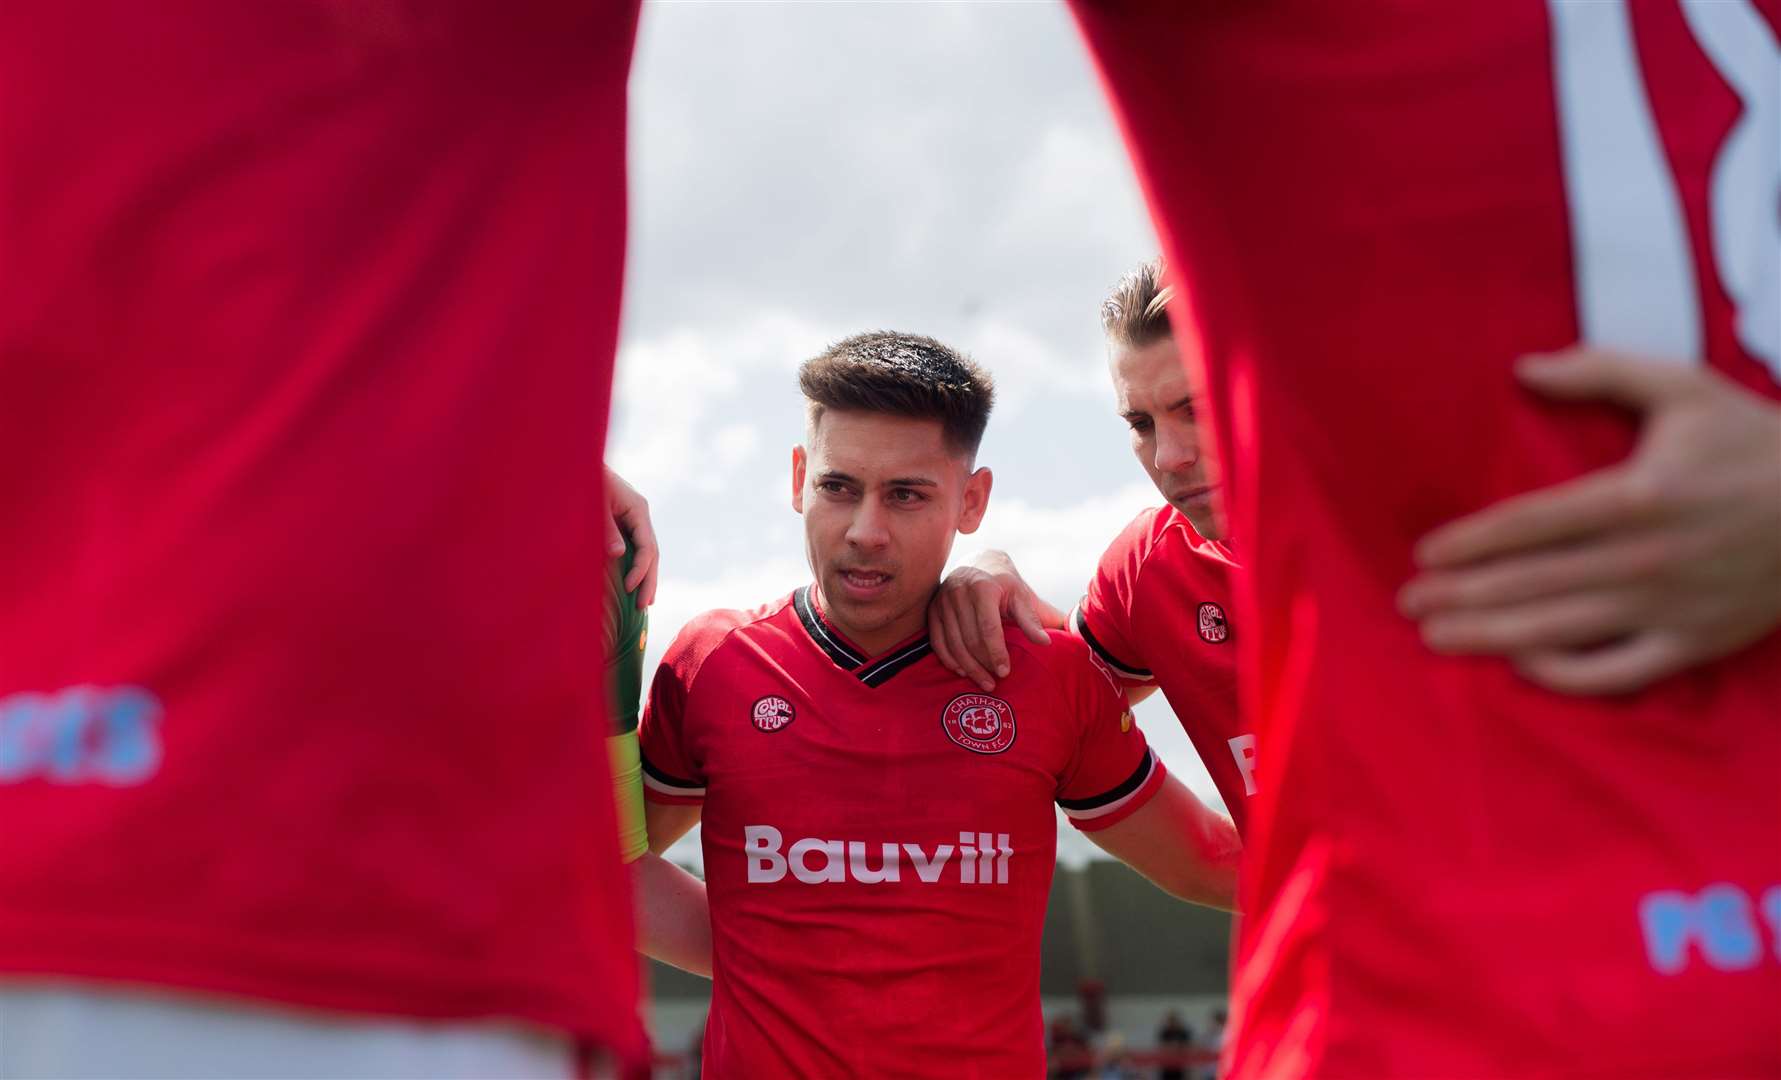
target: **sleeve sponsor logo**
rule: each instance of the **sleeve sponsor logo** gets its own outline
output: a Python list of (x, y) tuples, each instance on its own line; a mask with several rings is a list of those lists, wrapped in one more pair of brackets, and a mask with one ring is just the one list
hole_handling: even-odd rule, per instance
[(949, 738), (957, 745), (979, 754), (999, 754), (1012, 746), (1016, 733), (1014, 713), (1011, 706), (1002, 699), (978, 693), (969, 693), (956, 696), (942, 712), (942, 726)]
[(1197, 613), (1197, 630), (1201, 639), (1211, 644), (1221, 644), (1228, 640), (1230, 633), (1230, 628), (1223, 608), (1215, 602), (1204, 602), (1199, 605)]
[(795, 711), (789, 701), (782, 697), (774, 695), (768, 695), (757, 700), (753, 705), (751, 711), (751, 719), (755, 729), (768, 733), (777, 732), (790, 725), (795, 718)]

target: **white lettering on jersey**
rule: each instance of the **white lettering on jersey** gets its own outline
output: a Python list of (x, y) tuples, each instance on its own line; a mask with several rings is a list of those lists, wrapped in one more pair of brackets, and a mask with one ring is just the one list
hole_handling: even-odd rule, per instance
[[(938, 844), (931, 854), (920, 844), (888, 842), (879, 843), (880, 864), (876, 869), (867, 865), (868, 842), (805, 838), (796, 841), (785, 851), (783, 833), (773, 826), (751, 825), (743, 829), (748, 883), (776, 883), (790, 875), (805, 884), (841, 883), (850, 880), (866, 885), (901, 881), (901, 854), (907, 854), (921, 882), (937, 883), (956, 850), (952, 844)], [(1009, 833), (960, 832), (959, 882), (965, 884), (1008, 884), (1013, 850)], [(818, 856), (817, 865), (811, 865), (810, 856)]]
[(1254, 796), (1258, 790), (1254, 777), (1254, 771), (1256, 756), (1256, 736), (1251, 733), (1229, 738), (1228, 743), (1244, 783), (1244, 792), (1246, 796)]
[[(847, 880), (844, 842), (838, 840), (832, 841), (805, 838), (794, 843), (787, 856), (793, 875), (799, 880), (806, 883), (839, 882)], [(808, 867), (805, 857), (814, 852), (820, 852), (826, 857), (821, 869), (813, 870)]]
[(1555, 81), (1574, 254), (1579, 326), (1586, 342), (1675, 360), (1698, 361), (1701, 355), (1700, 311), (1684, 220), (1641, 79), (1629, 16), (1622, 0), (1585, 4), (1549, 0), (1554, 46)]
[(744, 852), (748, 858), (747, 880), (752, 883), (778, 881), (784, 877), (787, 867), (786, 861), (779, 851), (782, 841), (782, 835), (779, 830), (770, 826), (746, 826)]
[(938, 881), (941, 873), (953, 853), (953, 845), (946, 844), (938, 845), (931, 861), (919, 844), (902, 844), (902, 848), (909, 854), (921, 881), (930, 883)]
[(1681, 7), (1693, 37), (1740, 100), (1744, 110), (1720, 149), (1710, 176), (1709, 199), (1713, 254), (1721, 282), (1737, 308), (1737, 337), (1747, 350), (1764, 361), (1781, 380), (1781, 213), (1777, 213), (1777, 197), (1781, 190), (1781, 49), (1773, 32), (1750, 4), (1686, 0)]
[(882, 857), (879, 869), (875, 870), (868, 868), (866, 861), (866, 844), (852, 841), (848, 846), (849, 854), (849, 871), (855, 880), (868, 884), (900, 880), (899, 847), (896, 843), (886, 842), (881, 845)]
[[(1624, 0), (1583, 3), (1549, 0), (1559, 123), (1574, 253), (1579, 325), (1585, 341), (1657, 357), (1699, 362), (1703, 354), (1699, 287), (1677, 190), (1654, 122)], [(1737, 308), (1736, 325), (1739, 342), (1781, 379), (1781, 178), (1781, 51), (1767, 25), (1746, 0), (1685, 0), (1682, 7), (1693, 38), (1743, 104), (1743, 113), (1714, 158), (1709, 187), (1711, 246), (1718, 275)]]

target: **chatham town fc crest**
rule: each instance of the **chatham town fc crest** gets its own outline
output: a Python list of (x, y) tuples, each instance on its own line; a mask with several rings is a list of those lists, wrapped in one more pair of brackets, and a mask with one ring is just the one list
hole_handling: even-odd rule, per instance
[(770, 695), (761, 698), (755, 702), (752, 708), (752, 723), (758, 730), (769, 733), (779, 731), (791, 723), (795, 716), (793, 706), (783, 697)]
[(978, 693), (968, 693), (954, 698), (942, 713), (942, 725), (949, 738), (961, 747), (982, 754), (996, 754), (1005, 751), (1015, 739), (1015, 718), (1011, 706), (1001, 699)]
[(1222, 643), (1228, 639), (1230, 631), (1224, 611), (1219, 604), (1212, 602), (1205, 602), (1199, 605), (1197, 616), (1197, 625), (1198, 633), (1204, 641), (1213, 644)]

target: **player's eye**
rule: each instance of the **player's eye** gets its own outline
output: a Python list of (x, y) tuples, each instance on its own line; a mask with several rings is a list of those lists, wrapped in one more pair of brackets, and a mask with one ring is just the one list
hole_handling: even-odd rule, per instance
[(891, 491), (890, 497), (893, 502), (903, 505), (914, 505), (926, 501), (925, 495), (913, 489), (905, 488), (898, 488)]
[(1153, 428), (1153, 421), (1147, 417), (1133, 419), (1128, 422), (1131, 430), (1135, 433), (1140, 434), (1148, 434)]
[(832, 495), (847, 495), (847, 486), (837, 480), (822, 480), (815, 484), (816, 490), (822, 493)]

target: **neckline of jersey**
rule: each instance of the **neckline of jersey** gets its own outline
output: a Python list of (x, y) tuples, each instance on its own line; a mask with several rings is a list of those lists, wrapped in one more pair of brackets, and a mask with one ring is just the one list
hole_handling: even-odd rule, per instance
[(1233, 567), (1238, 567), (1242, 565), (1231, 546), (1229, 536), (1222, 540), (1214, 540), (1206, 538), (1197, 531), (1185, 514), (1173, 506), (1165, 503), (1161, 508), (1166, 517), (1165, 528), (1181, 528), (1185, 533), (1189, 547), (1201, 552), (1209, 552)]
[(927, 634), (919, 631), (874, 657), (868, 657), (828, 620), (820, 607), (818, 593), (812, 584), (795, 590), (792, 606), (810, 641), (837, 666), (853, 674), (868, 687), (876, 687), (929, 654), (931, 643)]

